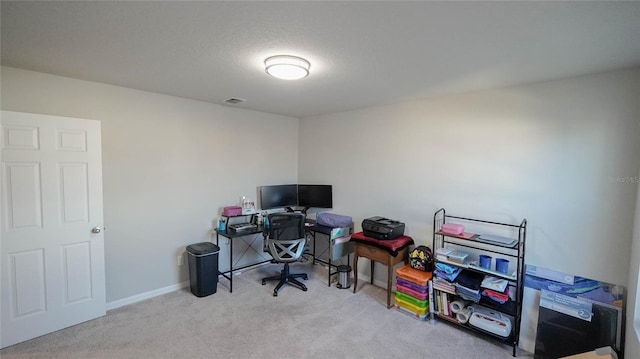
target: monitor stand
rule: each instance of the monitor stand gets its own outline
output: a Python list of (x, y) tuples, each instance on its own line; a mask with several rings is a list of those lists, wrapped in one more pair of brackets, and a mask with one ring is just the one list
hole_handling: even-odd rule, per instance
[(310, 207), (295, 208), (295, 209), (291, 207), (285, 207), (286, 212), (293, 213), (301, 213), (305, 214), (305, 216), (307, 215), (307, 211)]

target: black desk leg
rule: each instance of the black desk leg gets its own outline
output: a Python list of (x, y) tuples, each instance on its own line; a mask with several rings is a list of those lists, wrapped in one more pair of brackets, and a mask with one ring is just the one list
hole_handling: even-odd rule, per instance
[[(331, 278), (332, 274), (331, 272), (332, 268), (331, 259), (331, 253), (329, 253), (328, 264), (329, 264), (328, 273), (328, 287), (332, 286), (331, 285)], [(329, 251), (331, 251), (331, 249), (329, 246)], [(330, 247), (330, 242), (329, 245)]]
[[(216, 232), (216, 247), (217, 245), (220, 250), (219, 241), (219, 234), (217, 230)], [(223, 279), (224, 278), (224, 274), (220, 269), (218, 265), (218, 276), (222, 275)]]
[(230, 289), (230, 293), (232, 293), (233, 281), (233, 240), (231, 239), (228, 241), (230, 242), (229, 261), (230, 265), (229, 272), (230, 273), (229, 277)]
[[(229, 261), (230, 265), (229, 274), (228, 281), (229, 279), (229, 291), (232, 292), (233, 270), (232, 256), (233, 252), (233, 240), (229, 239), (230, 244)], [(220, 249), (219, 244), (219, 234), (220, 233), (216, 232), (216, 244)], [(218, 267), (218, 275), (222, 275), (223, 278), (226, 278), (223, 271), (221, 271)]]
[(312, 261), (312, 265), (315, 265), (316, 261), (316, 233), (314, 230), (313, 235), (313, 252), (312, 256), (313, 260)]

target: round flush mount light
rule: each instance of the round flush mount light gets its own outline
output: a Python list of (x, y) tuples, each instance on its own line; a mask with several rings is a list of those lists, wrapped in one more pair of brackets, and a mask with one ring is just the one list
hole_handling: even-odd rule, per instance
[(264, 60), (265, 68), (266, 73), (279, 79), (288, 80), (297, 80), (308, 76), (309, 74), (310, 63), (306, 60), (297, 56), (285, 55), (270, 56)]

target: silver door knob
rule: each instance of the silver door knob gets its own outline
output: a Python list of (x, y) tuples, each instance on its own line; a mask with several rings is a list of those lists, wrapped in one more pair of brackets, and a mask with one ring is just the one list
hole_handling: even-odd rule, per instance
[(97, 234), (101, 232), (101, 228), (99, 227), (94, 227), (91, 231), (92, 233)]

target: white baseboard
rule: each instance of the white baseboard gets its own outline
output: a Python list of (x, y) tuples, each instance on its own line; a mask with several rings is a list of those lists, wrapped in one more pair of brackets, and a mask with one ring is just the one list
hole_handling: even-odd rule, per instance
[[(358, 279), (359, 283), (369, 283), (371, 282), (371, 278), (369, 274), (367, 273), (358, 272)], [(387, 287), (387, 282), (374, 278), (373, 284), (379, 287), (386, 289)], [(395, 283), (392, 282), (392, 290), (395, 290)], [(328, 266), (324, 263), (316, 263), (326, 267)], [(354, 280), (353, 275), (352, 274), (351, 280), (353, 281)]]
[[(190, 283), (188, 280), (180, 283), (139, 294), (125, 298), (107, 303), (106, 308), (107, 311), (111, 310), (135, 303), (161, 295), (189, 287)], [(370, 276), (359, 272), (359, 280), (366, 282), (370, 282)], [(387, 283), (385, 282), (374, 279), (374, 284), (383, 288), (386, 288)], [(240, 274), (243, 271), (234, 271), (234, 275)], [(264, 263), (263, 265), (268, 263)]]
[[(370, 283), (370, 276), (365, 274), (359, 273), (358, 278), (358, 282), (361, 283)], [(374, 278), (373, 284), (377, 286), (386, 289), (387, 285), (387, 281), (381, 281), (377, 279)], [(394, 289), (394, 285), (392, 282), (392, 290)]]
[(111, 302), (106, 304), (106, 309), (107, 311), (111, 310), (131, 304), (155, 297), (161, 295), (182, 289), (189, 286), (190, 282), (186, 281), (177, 284), (154, 290), (132, 296)]

